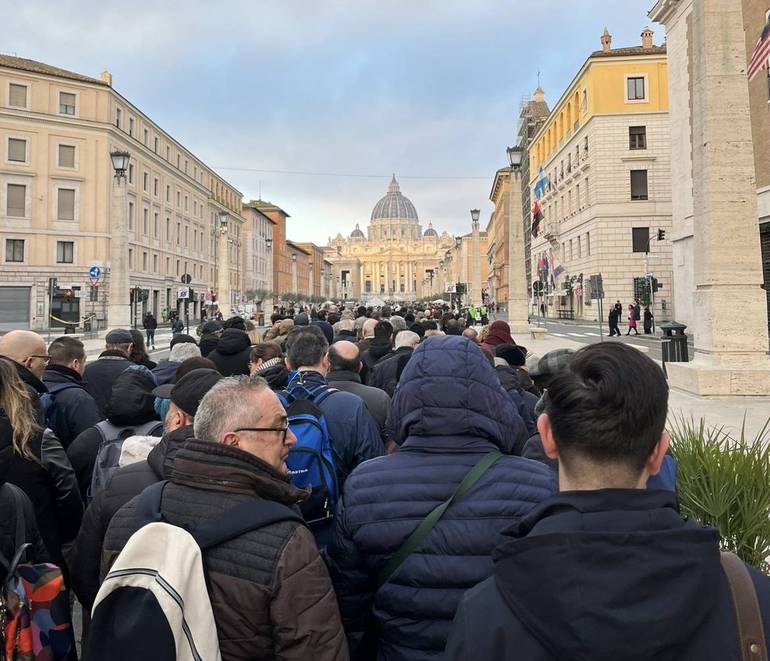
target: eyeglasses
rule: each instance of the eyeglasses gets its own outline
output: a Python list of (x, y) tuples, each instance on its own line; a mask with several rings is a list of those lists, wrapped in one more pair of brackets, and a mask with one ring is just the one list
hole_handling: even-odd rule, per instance
[(281, 439), (282, 443), (285, 442), (286, 436), (288, 432), (289, 428), (288, 423), (285, 427), (277, 428), (238, 428), (232, 431), (235, 433), (248, 431), (251, 432), (277, 432), (283, 434)]
[(37, 358), (43, 360), (46, 364), (50, 361), (51, 357), (48, 355), (37, 355), (33, 354), (28, 357), (30, 358)]

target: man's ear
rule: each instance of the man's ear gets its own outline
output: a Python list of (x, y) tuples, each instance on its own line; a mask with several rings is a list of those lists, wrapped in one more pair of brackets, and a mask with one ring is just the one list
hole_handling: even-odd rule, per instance
[(324, 370), (325, 371), (329, 371), (330, 363), (328, 352), (323, 356), (321, 365)]
[(547, 457), (553, 460), (558, 459), (558, 450), (553, 431), (552, 425), (549, 417), (547, 413), (542, 413), (537, 420), (537, 428), (540, 435), (544, 450)]
[(357, 368), (357, 373), (360, 373), (363, 367), (363, 363), (359, 360)]
[(650, 476), (657, 475), (659, 472), (665, 456), (670, 445), (670, 437), (665, 430), (662, 434), (660, 439), (645, 463), (645, 467), (647, 472)]

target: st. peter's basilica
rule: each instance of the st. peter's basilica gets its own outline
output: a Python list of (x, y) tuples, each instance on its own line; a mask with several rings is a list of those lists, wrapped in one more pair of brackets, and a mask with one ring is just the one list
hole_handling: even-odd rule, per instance
[(324, 258), (333, 263), (333, 275), (339, 278), (341, 289), (346, 298), (366, 301), (376, 297), (385, 300), (412, 300), (434, 295), (437, 290), (439, 264), (456, 241), (446, 232), (439, 234), (430, 224), (424, 232), (414, 205), (401, 191), (394, 174), (386, 195), (375, 204), (365, 235), (358, 223), (347, 239), (340, 234), (328, 242)]

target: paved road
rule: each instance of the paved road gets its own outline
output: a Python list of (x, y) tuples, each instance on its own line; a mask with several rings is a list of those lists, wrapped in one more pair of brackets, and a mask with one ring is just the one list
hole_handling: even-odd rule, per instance
[[(621, 342), (633, 345), (647, 347), (649, 351), (649, 356), (657, 360), (661, 360), (661, 341), (660, 332), (656, 335), (644, 335), (642, 331), (637, 337), (633, 333), (629, 336), (625, 336), (625, 331), (621, 327), (622, 337), (607, 337), (608, 329), (606, 323), (601, 330), (601, 339), (598, 323), (572, 322), (545, 320), (545, 325), (549, 334), (555, 337), (559, 337), (586, 344), (591, 344), (601, 341)], [(690, 345), (690, 359), (693, 355), (692, 344)], [(533, 319), (532, 324), (537, 325), (538, 321)]]

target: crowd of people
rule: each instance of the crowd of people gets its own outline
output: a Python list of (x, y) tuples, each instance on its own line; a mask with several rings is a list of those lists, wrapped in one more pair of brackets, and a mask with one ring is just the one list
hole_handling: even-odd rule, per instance
[[(0, 340), (0, 576), (5, 586), (18, 563), (47, 563), (60, 570), (66, 603), (83, 610), (82, 659), (186, 658), (420, 661), (481, 659), (704, 660), (742, 659), (743, 642), (718, 533), (678, 514), (676, 471), (667, 436), (668, 385), (658, 364), (625, 344), (602, 343), (536, 355), (516, 342), (504, 320), (481, 325), (482, 312), (459, 313), (437, 306), (380, 309), (331, 307), (276, 311), (264, 334), (241, 317), (203, 322), (197, 337), (175, 331), (167, 359), (151, 361), (141, 332), (113, 328), (99, 357), (88, 363), (84, 343), (68, 335), (47, 344), (34, 331), (9, 331)], [(742, 566), (756, 595), (766, 637), (770, 633), (770, 581), (755, 568)], [(54, 638), (39, 636), (51, 659), (77, 659), (74, 635), (65, 625)], [(145, 324), (147, 344), (154, 347), (155, 319)]]

